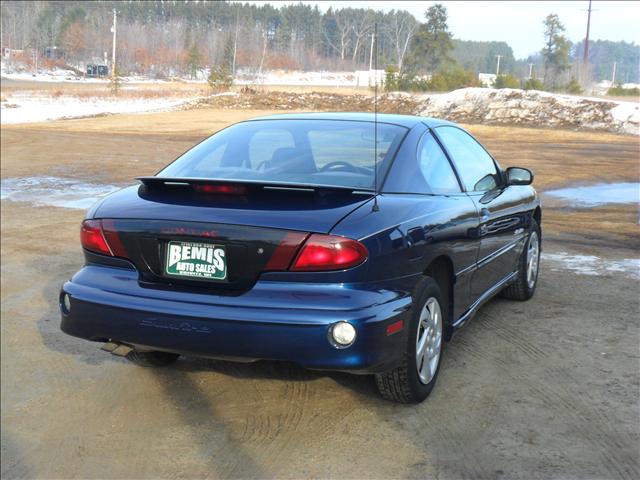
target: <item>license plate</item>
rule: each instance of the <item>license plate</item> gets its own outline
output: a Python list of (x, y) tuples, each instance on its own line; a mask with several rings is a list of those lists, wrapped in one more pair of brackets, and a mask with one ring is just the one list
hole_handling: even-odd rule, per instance
[(224, 246), (205, 243), (170, 241), (167, 246), (166, 253), (165, 274), (173, 277), (219, 281), (224, 281), (227, 277), (227, 269), (226, 252)]

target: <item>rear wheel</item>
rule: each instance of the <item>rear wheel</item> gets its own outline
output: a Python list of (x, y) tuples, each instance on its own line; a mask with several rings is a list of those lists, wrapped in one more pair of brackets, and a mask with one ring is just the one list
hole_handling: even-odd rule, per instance
[(413, 311), (406, 348), (401, 365), (392, 370), (376, 375), (376, 384), (382, 396), (387, 399), (404, 403), (420, 403), (432, 392), (439, 370), (443, 347), (443, 340), (444, 322), (447, 317), (446, 306), (437, 283), (432, 278), (426, 277), (423, 282), (422, 290), (416, 303), (417, 307)]
[(178, 359), (179, 355), (172, 353), (156, 351), (142, 352), (134, 350), (126, 354), (126, 358), (130, 361), (140, 366), (147, 367), (160, 367), (172, 364)]
[(533, 220), (527, 240), (519, 261), (519, 270), (515, 282), (504, 289), (501, 293), (503, 297), (510, 299), (524, 301), (530, 299), (534, 294), (537, 284), (539, 268), (540, 250), (541, 252), (540, 228), (535, 220)]

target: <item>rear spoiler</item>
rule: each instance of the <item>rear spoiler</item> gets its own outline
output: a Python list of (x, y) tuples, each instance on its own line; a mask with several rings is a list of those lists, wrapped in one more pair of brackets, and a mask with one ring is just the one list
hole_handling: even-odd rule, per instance
[[(218, 187), (229, 187), (231, 190), (245, 187), (246, 190), (280, 190), (303, 191), (315, 192), (316, 191), (332, 191), (357, 194), (370, 195), (374, 194), (373, 189), (365, 189), (345, 186), (302, 184), (295, 183), (252, 180), (220, 179), (191, 178), (148, 176), (136, 177), (145, 187), (151, 188), (191, 187), (196, 190), (209, 186), (213, 188)], [(223, 193), (221, 190), (216, 193)]]

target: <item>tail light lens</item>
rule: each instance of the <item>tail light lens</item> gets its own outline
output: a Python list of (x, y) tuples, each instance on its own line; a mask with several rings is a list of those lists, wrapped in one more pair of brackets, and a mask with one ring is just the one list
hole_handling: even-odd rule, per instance
[(103, 234), (101, 222), (100, 220), (86, 220), (82, 223), (81, 230), (81, 241), (83, 248), (93, 252), (113, 256), (108, 244)]
[(358, 265), (364, 262), (368, 256), (368, 252), (365, 246), (358, 241), (338, 236), (314, 234), (309, 237), (295, 261), (291, 270), (294, 271), (326, 271), (347, 269)]

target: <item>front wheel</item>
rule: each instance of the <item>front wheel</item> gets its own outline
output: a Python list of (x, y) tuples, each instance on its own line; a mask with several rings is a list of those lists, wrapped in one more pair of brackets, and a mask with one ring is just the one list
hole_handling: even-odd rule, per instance
[(532, 220), (530, 231), (519, 261), (519, 269), (516, 277), (516, 281), (504, 289), (501, 294), (504, 298), (523, 301), (530, 299), (535, 292), (537, 284), (539, 270), (540, 250), (541, 252), (540, 228), (536, 221)]
[(446, 304), (443, 299), (439, 286), (432, 278), (426, 277), (423, 281), (421, 292), (416, 302), (417, 308), (413, 310), (406, 350), (404, 354), (402, 364), (394, 369), (375, 376), (378, 389), (383, 397), (390, 400), (403, 403), (418, 403), (423, 401), (431, 392), (435, 384), (439, 370), (442, 356), (444, 323), (447, 317)]

